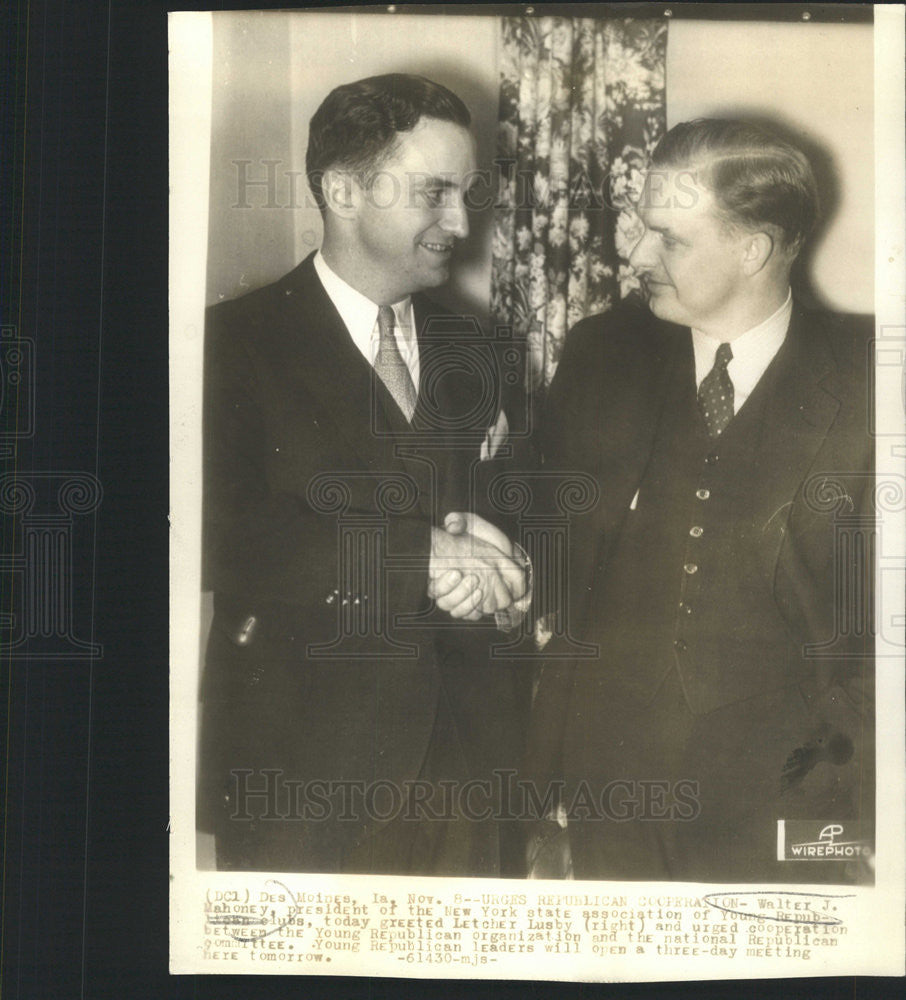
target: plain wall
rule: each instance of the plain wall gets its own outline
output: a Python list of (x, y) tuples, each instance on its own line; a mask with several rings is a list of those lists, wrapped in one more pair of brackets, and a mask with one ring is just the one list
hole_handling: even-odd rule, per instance
[[(498, 17), (290, 12), (214, 13), (214, 86), (207, 302), (231, 297), (281, 276), (320, 243), (321, 224), (303, 176), (308, 121), (318, 104), (336, 84), (388, 71), (419, 72), (449, 86), (464, 99), (473, 112), (480, 167), (491, 169), (495, 153), (498, 92)], [(830, 216), (807, 264), (815, 299), (830, 307), (851, 312), (873, 312), (873, 53), (871, 25), (849, 25), (671, 20), (667, 51), (667, 124), (703, 115), (751, 115), (775, 121), (802, 139), (814, 155)], [(486, 316), (490, 287), (492, 209), (471, 215), (472, 238), (459, 250), (451, 286), (440, 295), (448, 305)], [(265, 208), (269, 192), (263, 186), (246, 190), (247, 208), (239, 208), (237, 160), (245, 160), (250, 180), (266, 178), (265, 160), (275, 160), (276, 204)]]

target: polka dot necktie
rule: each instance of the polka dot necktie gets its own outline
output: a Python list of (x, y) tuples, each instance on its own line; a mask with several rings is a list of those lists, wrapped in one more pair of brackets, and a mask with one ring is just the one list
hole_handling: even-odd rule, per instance
[(415, 409), (417, 395), (411, 375), (398, 347), (394, 333), (395, 318), (393, 310), (390, 306), (380, 306), (378, 314), (379, 342), (378, 350), (374, 363), (374, 370), (384, 383), (405, 416), (407, 421), (411, 422)]
[(702, 381), (698, 393), (698, 403), (711, 437), (715, 438), (720, 435), (734, 416), (734, 386), (726, 369), (733, 356), (730, 343), (721, 343), (717, 349), (714, 366)]

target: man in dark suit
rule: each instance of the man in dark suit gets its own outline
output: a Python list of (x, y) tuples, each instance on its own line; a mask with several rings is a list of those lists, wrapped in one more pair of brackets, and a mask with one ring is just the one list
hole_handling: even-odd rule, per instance
[(473, 320), (448, 315), (420, 293), (447, 281), (454, 245), (468, 233), (465, 203), (476, 166), (468, 110), (450, 90), (423, 78), (394, 74), (340, 86), (327, 97), (311, 121), (306, 173), (324, 221), (323, 247), (276, 283), (211, 309), (206, 332), (205, 409), (205, 583), (214, 592), (214, 613), (202, 686), (200, 825), (214, 830), (218, 868), (437, 874), (499, 874), (500, 860), (491, 771), (513, 766), (520, 752), (517, 685), (512, 673), (487, 661), (496, 622), (526, 593), (524, 566), (504, 533), (474, 512), (481, 482), (507, 434), (493, 354)]
[[(677, 125), (659, 142), (638, 208), (641, 228), (630, 262), (640, 277), (648, 308), (628, 306), (582, 322), (570, 333), (545, 409), (545, 466), (591, 473), (600, 485), (601, 503), (571, 524), (569, 583), (572, 635), (597, 647), (597, 655), (545, 667), (535, 704), (530, 772), (537, 781), (561, 780), (575, 877), (723, 881), (846, 881), (865, 877), (873, 827), (872, 578), (872, 443), (869, 432), (869, 341), (837, 318), (809, 313), (790, 294), (790, 270), (817, 217), (817, 187), (803, 152), (756, 126), (736, 121), (702, 120)], [(814, 847), (789, 861), (793, 842)]]

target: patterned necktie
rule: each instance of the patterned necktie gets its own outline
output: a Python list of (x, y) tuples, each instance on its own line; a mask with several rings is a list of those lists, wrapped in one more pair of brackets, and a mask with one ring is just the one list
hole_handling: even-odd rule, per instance
[(726, 369), (733, 356), (730, 343), (721, 343), (717, 349), (714, 366), (702, 381), (698, 393), (698, 403), (711, 437), (715, 438), (721, 434), (734, 415), (734, 386)]
[(378, 308), (379, 345), (374, 364), (374, 370), (388, 389), (408, 421), (412, 419), (415, 409), (417, 394), (408, 368), (401, 354), (394, 333), (395, 317), (392, 307), (384, 305)]

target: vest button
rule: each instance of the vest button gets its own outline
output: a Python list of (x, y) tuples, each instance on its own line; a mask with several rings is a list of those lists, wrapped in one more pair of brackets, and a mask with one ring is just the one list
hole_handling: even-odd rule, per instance
[(703, 533), (703, 528), (699, 526), (694, 526), (690, 528), (689, 535), (695, 538), (700, 538)]
[(687, 615), (690, 615), (694, 612), (691, 606), (685, 602), (680, 602), (679, 607), (682, 612)]
[(685, 641), (681, 639), (678, 639), (673, 642), (675, 647), (679, 652), (683, 652), (687, 649), (687, 645)]
[(712, 453), (707, 456), (706, 460), (706, 464), (711, 465), (715, 465), (719, 460), (719, 455), (716, 453)]
[(706, 489), (698, 489), (696, 492), (696, 497), (700, 500), (708, 500), (710, 497), (710, 490)]
[(698, 570), (699, 567), (695, 564), (691, 563), (686, 563), (683, 568), (686, 574), (691, 575), (695, 574)]

